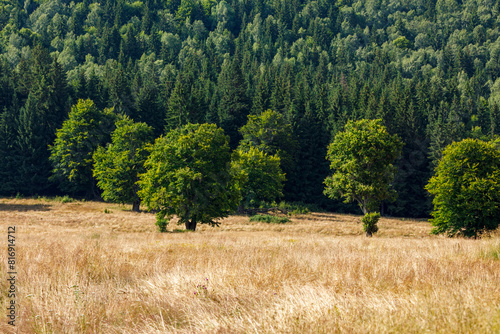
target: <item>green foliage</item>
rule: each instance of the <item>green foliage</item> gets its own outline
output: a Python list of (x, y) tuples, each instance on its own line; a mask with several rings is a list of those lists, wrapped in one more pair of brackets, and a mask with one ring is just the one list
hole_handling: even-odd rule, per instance
[(361, 220), (363, 224), (363, 229), (366, 233), (367, 236), (371, 237), (374, 232), (375, 234), (378, 230), (378, 228), (377, 224), (380, 218), (380, 213), (376, 212), (371, 212), (373, 213), (368, 213), (363, 216)]
[(54, 199), (54, 201), (62, 203), (70, 203), (75, 201), (76, 200), (72, 198), (67, 195), (63, 196), (56, 196)]
[(278, 208), (282, 210), (290, 211), (292, 215), (305, 214), (309, 213), (310, 212), (318, 212), (322, 210), (318, 207), (312, 204), (308, 204), (300, 202), (287, 202), (283, 201), (279, 203)]
[[(432, 208), (424, 187), (444, 148), (450, 143), (470, 137), (488, 140), (500, 133), (500, 32), (498, 24), (499, 1), (456, 0), (282, 1), (249, 0), (83, 1), (36, 0), (25, 2), (4, 1), (0, 8), (0, 162), (0, 194), (12, 196), (19, 192), (25, 195), (53, 194), (56, 184), (48, 181), (52, 169), (48, 148), (76, 99), (92, 99), (99, 110), (113, 106), (114, 110), (153, 127), (155, 136), (188, 123), (217, 122), (230, 137), (230, 149), (236, 148), (241, 138), (238, 131), (245, 123), (250, 112), (255, 115), (272, 108), (286, 120), (288, 134), (299, 143), (292, 151), (282, 145), (265, 153), (281, 157), (281, 167), (287, 178), (283, 191), (285, 200), (311, 202), (336, 211), (353, 211), (353, 206), (331, 201), (324, 196), (322, 182), (329, 173), (325, 147), (349, 120), (381, 118), (390, 133), (399, 135), (405, 144), (393, 184), (398, 193), (397, 201), (383, 206), (387, 214), (424, 217)], [(89, 191), (90, 183), (58, 177), (68, 191)]]
[(500, 225), (500, 152), (493, 144), (475, 139), (467, 139), (451, 144), (443, 151), (443, 157), (436, 168), (435, 175), (430, 179), (426, 189), (434, 196), (433, 201), (434, 207), (431, 222), (434, 227), (432, 232), (436, 234), (445, 233), (449, 236), (477, 237), (486, 231), (495, 230)]
[(169, 219), (174, 215), (179, 216), (179, 223), (184, 223), (189, 230), (196, 230), (196, 223), (204, 223), (212, 225), (218, 225), (217, 219), (225, 217), (236, 207), (240, 200), (240, 195), (233, 183), (230, 171), (230, 154), (227, 137), (221, 129), (212, 124), (188, 124), (181, 128), (170, 131), (166, 136), (157, 139), (149, 157), (145, 163), (146, 172), (140, 176), (139, 184), (141, 189), (139, 195), (150, 210), (158, 210), (157, 219)]
[(239, 55), (235, 54), (232, 61), (225, 61), (221, 67), (221, 72), (218, 79), (218, 89), (220, 98), (218, 110), (219, 121), (225, 132), (229, 135), (231, 148), (236, 147), (240, 139), (238, 131), (243, 125), (250, 110), (250, 102), (246, 92), (245, 82), (241, 71)]
[(238, 149), (233, 152), (231, 167), (234, 177), (241, 192), (243, 202), (247, 205), (257, 202), (264, 201), (272, 201), (282, 196), (283, 183), (285, 180), (285, 176), (282, 172), (280, 166), (280, 157), (269, 155), (254, 147), (249, 147), (248, 150)]
[(406, 37), (402, 36), (401, 36), (397, 38), (393, 41), (393, 44), (399, 48), (404, 49), (406, 49), (410, 47), (410, 42)]
[(144, 123), (135, 123), (130, 119), (126, 117), (116, 122), (116, 128), (112, 134), (112, 143), (108, 144), (106, 148), (100, 147), (96, 150), (93, 156), (94, 162), (94, 167), (93, 174), (97, 181), (97, 186), (102, 189), (102, 196), (104, 200), (112, 202), (123, 203), (133, 203), (133, 211), (139, 211), (140, 199), (137, 194), (138, 188), (137, 182), (139, 178), (138, 175), (145, 172), (144, 163), (149, 155), (150, 149), (148, 145), (152, 140), (152, 128)]
[(108, 142), (117, 116), (109, 109), (102, 111), (98, 110), (94, 103), (90, 100), (79, 100), (77, 104), (72, 107), (69, 117), (63, 124), (62, 128), (57, 130), (55, 142), (50, 148), (51, 153), (50, 160), (53, 165), (53, 178), (62, 182), (65, 188), (71, 191), (86, 191), (90, 195), (94, 190), (94, 186), (95, 182), (93, 178), (92, 168), (93, 162), (92, 156), (97, 147)]
[(393, 199), (397, 196), (395, 191), (391, 189), (391, 183), (394, 177), (395, 169), (391, 163), (399, 156), (403, 144), (397, 135), (390, 135), (382, 124), (382, 120), (361, 120), (356, 122), (349, 121), (346, 125), (344, 131), (337, 134), (333, 142), (329, 145), (327, 159), (331, 160), (331, 167), (334, 171), (333, 175), (326, 178), (325, 183), (326, 187), (324, 193), (331, 198), (343, 198), (346, 203), (356, 201), (365, 214), (378, 209), (382, 200)]
[(268, 209), (277, 208), (283, 212), (288, 212), (288, 214), (295, 215), (302, 214), (306, 214), (310, 212), (322, 212), (323, 210), (318, 206), (314, 204), (307, 203), (301, 202), (292, 202), (282, 201), (278, 203), (274, 202), (261, 202), (258, 208), (264, 209)]
[(260, 215), (255, 215), (250, 217), (250, 222), (256, 221), (260, 222), (269, 223), (281, 224), (285, 223), (290, 222), (290, 219), (286, 217), (281, 217), (269, 215), (262, 215), (258, 214)]
[(169, 220), (164, 218), (157, 218), (155, 224), (157, 227), (159, 232), (162, 233), (166, 232), (167, 230), (167, 226), (169, 222)]
[(240, 143), (240, 149), (247, 150), (251, 147), (255, 147), (264, 152), (270, 155), (277, 155), (280, 159), (282, 168), (285, 172), (292, 169), (294, 164), (294, 155), (296, 151), (298, 143), (293, 136), (293, 131), (291, 126), (282, 115), (275, 111), (267, 110), (258, 115), (248, 115), (248, 122), (239, 130), (243, 137)]

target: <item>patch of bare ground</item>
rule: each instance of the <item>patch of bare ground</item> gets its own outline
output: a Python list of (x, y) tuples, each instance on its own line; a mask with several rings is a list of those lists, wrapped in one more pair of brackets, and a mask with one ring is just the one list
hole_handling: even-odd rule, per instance
[[(316, 213), (295, 217), (287, 224), (250, 223), (247, 217), (233, 216), (223, 220), (219, 228), (203, 226), (195, 232), (177, 233), (183, 226), (169, 225), (169, 233), (159, 234), (155, 230), (153, 213), (132, 213), (127, 206), (90, 202), (57, 203), (52, 201), (2, 199), (0, 203), (0, 224), (6, 240), (8, 226), (17, 226), (17, 231), (18, 317), (15, 328), (9, 326), (4, 312), (0, 313), (0, 332), (7, 333), (326, 333), (500, 333), (500, 238), (497, 233), (481, 240), (451, 239), (427, 235), (430, 229), (428, 222), (396, 219), (381, 219), (379, 233), (371, 239), (364, 236), (358, 216)], [(0, 271), (1, 307), (5, 311), (8, 300), (6, 275), (7, 251), (0, 253)]]

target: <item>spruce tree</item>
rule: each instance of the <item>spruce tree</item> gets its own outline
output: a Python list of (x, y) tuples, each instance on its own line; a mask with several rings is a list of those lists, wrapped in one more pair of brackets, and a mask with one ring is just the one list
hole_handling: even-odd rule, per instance
[(222, 71), (219, 77), (218, 86), (218, 94), (220, 98), (218, 107), (219, 121), (226, 134), (230, 136), (230, 148), (236, 147), (241, 137), (237, 131), (245, 124), (246, 118), (250, 111), (250, 103), (246, 93), (246, 86), (241, 72), (239, 55), (235, 54), (232, 61), (226, 61), (222, 67)]

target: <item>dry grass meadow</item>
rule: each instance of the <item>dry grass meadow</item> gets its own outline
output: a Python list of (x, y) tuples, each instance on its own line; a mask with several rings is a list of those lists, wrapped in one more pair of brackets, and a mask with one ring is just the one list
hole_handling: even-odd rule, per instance
[[(7, 226), (17, 226), (16, 261), (18, 276), (16, 301), (18, 305), (16, 327), (8, 326), (5, 311), (0, 316), (0, 332), (5, 333), (358, 333), (500, 333), (500, 233), (478, 240), (452, 239), (427, 235), (430, 229), (428, 222), (382, 218), (379, 233), (370, 239), (364, 236), (356, 216), (316, 213), (291, 218), (293, 222), (280, 225), (249, 222), (248, 217), (236, 216), (225, 219), (219, 228), (201, 226), (195, 233), (181, 233), (182, 226), (169, 226), (169, 233), (155, 233), (154, 215), (146, 213), (133, 213), (123, 206), (92, 202), (61, 203), (53, 201), (29, 199), (0, 199), (0, 222), (5, 246), (7, 242)], [(2, 246), (0, 283), (2, 310), (7, 306), (7, 248)]]

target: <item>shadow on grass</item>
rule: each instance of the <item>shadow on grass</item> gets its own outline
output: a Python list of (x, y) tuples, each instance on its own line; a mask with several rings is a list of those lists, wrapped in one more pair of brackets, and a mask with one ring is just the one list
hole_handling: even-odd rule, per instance
[(183, 229), (175, 229), (171, 231), (167, 231), (170, 233), (186, 233), (195, 232), (193, 231)]
[(303, 216), (310, 220), (334, 220), (339, 217), (336, 214), (332, 213), (329, 214), (325, 213), (319, 213), (314, 212), (306, 214)]
[(0, 211), (16, 211), (20, 212), (37, 211), (49, 211), (51, 206), (47, 204), (10, 204), (0, 203)]

